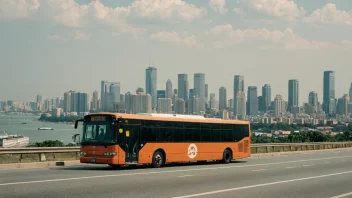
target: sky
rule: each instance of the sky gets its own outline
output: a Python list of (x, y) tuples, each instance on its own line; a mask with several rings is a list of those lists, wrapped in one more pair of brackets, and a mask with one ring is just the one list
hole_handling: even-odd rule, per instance
[(257, 86), (260, 97), (263, 84), (270, 84), (272, 88), (272, 98), (279, 93), (287, 100), (289, 79), (299, 79), (299, 103), (307, 102), (309, 91), (317, 91), (321, 103), (323, 91), (323, 70), (334, 70), (336, 78), (336, 98), (348, 93), (352, 80), (352, 0), (346, 0), (151, 0), (0, 0), (0, 100), (35, 101), (37, 93), (46, 98), (63, 97), (63, 93), (70, 90), (92, 93), (100, 90), (100, 80), (120, 82), (122, 93), (133, 92), (139, 87), (145, 88), (145, 69), (151, 65), (158, 69), (157, 89), (165, 89), (167, 80), (171, 79), (173, 88), (177, 88), (177, 73), (188, 73), (190, 88), (193, 88), (193, 73), (205, 73), (205, 80), (209, 87), (209, 93), (219, 94), (219, 87), (226, 86), (228, 98), (232, 98), (234, 75), (244, 75), (246, 91), (248, 86)]

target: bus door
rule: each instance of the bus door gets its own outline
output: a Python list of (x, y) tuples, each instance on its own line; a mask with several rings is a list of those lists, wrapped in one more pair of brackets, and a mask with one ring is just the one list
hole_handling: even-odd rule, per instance
[(141, 126), (139, 125), (125, 125), (124, 128), (125, 141), (124, 144), (124, 149), (126, 153), (126, 157), (125, 162), (128, 163), (137, 163), (138, 161), (138, 157), (140, 146), (139, 137)]

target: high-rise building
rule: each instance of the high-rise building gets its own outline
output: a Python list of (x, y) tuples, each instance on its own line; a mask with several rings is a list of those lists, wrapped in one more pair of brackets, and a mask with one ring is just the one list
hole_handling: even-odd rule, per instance
[(95, 110), (94, 111), (98, 109), (98, 91), (94, 91), (93, 93), (91, 106), (91, 110)]
[(120, 102), (120, 98), (121, 86), (119, 82), (113, 82), (105, 81), (101, 81), (101, 101), (100, 106), (101, 110), (106, 111), (113, 111), (113, 107), (118, 103)]
[(246, 115), (246, 100), (245, 93), (241, 91), (242, 92), (238, 92), (236, 98), (236, 110), (237, 108), (236, 114), (233, 115), (236, 115), (242, 118)]
[(178, 74), (178, 98), (185, 100), (183, 101), (188, 101), (189, 97), (189, 92), (188, 75), (186, 74)]
[(349, 103), (352, 103), (352, 83), (351, 83), (349, 91), (349, 99), (350, 99)]
[(257, 87), (255, 86), (249, 86), (248, 89), (247, 98), (246, 109), (247, 115), (249, 115), (253, 116), (258, 115), (258, 104), (257, 91)]
[(220, 87), (219, 92), (219, 110), (221, 111), (225, 109), (226, 109), (227, 105), (227, 97), (226, 88), (224, 87)]
[(328, 114), (334, 113), (335, 107), (335, 75), (334, 71), (324, 71), (323, 90), (323, 110)]
[(281, 117), (284, 112), (284, 104), (283, 97), (280, 95), (276, 95), (275, 99), (274, 99), (275, 115), (277, 117)]
[(208, 102), (207, 108), (212, 109), (218, 109), (218, 106), (216, 101), (216, 97), (215, 93), (210, 93), (209, 104)]
[(294, 107), (300, 106), (299, 105), (299, 81), (296, 79), (291, 79), (293, 80), (289, 80), (288, 87), (288, 109), (291, 113), (291, 109)]
[(175, 113), (178, 114), (184, 114), (185, 112), (185, 101), (182, 99), (177, 99), (176, 102), (175, 109)]
[(189, 99), (192, 99), (194, 96), (194, 89), (189, 89)]
[(64, 95), (64, 104), (63, 108), (64, 112), (71, 112), (71, 92), (65, 92)]
[(207, 104), (208, 100), (208, 95), (209, 97), (208, 88), (208, 84), (205, 84), (205, 89), (204, 87), (205, 91), (204, 94), (205, 92), (204, 98), (205, 96), (205, 101)]
[(42, 103), (43, 102), (42, 97), (42, 96), (38, 94), (37, 97), (36, 102), (38, 103)]
[(271, 98), (271, 85), (269, 84), (265, 84), (262, 88), (262, 95), (266, 105), (266, 111), (268, 110), (270, 106), (272, 101)]
[(159, 98), (158, 101), (158, 113), (167, 113), (165, 114), (171, 113), (172, 109), (172, 99), (170, 98)]
[(344, 96), (338, 99), (337, 112), (340, 115), (347, 115), (349, 113), (348, 110), (349, 95), (347, 94), (344, 95)]
[(148, 67), (146, 70), (146, 94), (150, 94), (150, 95), (152, 99), (152, 108), (155, 109), (157, 108), (157, 68), (153, 67)]
[(195, 73), (194, 76), (194, 96), (198, 97), (199, 99), (199, 111), (205, 111), (205, 74), (201, 73)]
[(149, 94), (145, 94), (144, 90), (142, 88), (138, 88), (136, 91), (136, 94), (131, 94), (130, 92), (126, 93), (125, 98), (125, 105), (126, 113), (130, 113), (134, 114), (141, 113), (151, 113), (152, 111), (151, 97)]
[(172, 84), (171, 80), (169, 78), (166, 83), (166, 98), (170, 98), (171, 99), (173, 95)]
[(261, 113), (265, 113), (268, 109), (268, 107), (264, 98), (264, 96), (259, 96), (258, 99), (258, 109)]
[(237, 101), (238, 93), (243, 92), (244, 92), (244, 76), (239, 75), (235, 75), (234, 78), (234, 98), (233, 96), (234, 100), (234, 115), (237, 115), (242, 113), (236, 108), (241, 106), (240, 104), (236, 104), (240, 101)]
[(312, 108), (313, 109), (313, 113), (316, 113), (317, 112), (319, 107), (318, 96), (316, 92), (312, 91), (309, 94), (309, 104)]

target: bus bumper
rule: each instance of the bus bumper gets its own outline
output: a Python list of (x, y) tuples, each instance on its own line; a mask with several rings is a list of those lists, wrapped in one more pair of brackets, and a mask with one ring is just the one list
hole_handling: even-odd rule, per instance
[(94, 157), (85, 157), (81, 156), (80, 159), (80, 163), (84, 163), (99, 164), (119, 164), (119, 161), (117, 156), (111, 157), (98, 157), (100, 156)]

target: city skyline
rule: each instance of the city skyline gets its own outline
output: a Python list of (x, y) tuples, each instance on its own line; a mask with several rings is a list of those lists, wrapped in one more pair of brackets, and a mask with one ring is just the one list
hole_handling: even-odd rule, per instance
[(166, 1), (144, 0), (122, 1), (94, 0), (69, 0), (65, 1), (45, 0), (33, 0), (14, 4), (0, 3), (0, 19), (2, 44), (0, 46), (0, 64), (2, 75), (0, 82), (0, 100), (31, 101), (38, 92), (47, 97), (55, 97), (68, 90), (76, 90), (89, 93), (99, 89), (99, 81), (103, 79), (115, 82), (121, 82), (121, 92), (135, 90), (137, 86), (143, 86), (145, 81), (144, 69), (148, 66), (148, 60), (153, 59), (153, 64), (158, 70), (157, 87), (163, 87), (168, 78), (176, 85), (178, 73), (187, 73), (190, 88), (193, 84), (193, 74), (199, 72), (205, 74), (209, 92), (216, 92), (221, 85), (227, 88), (228, 96), (234, 95), (232, 87), (234, 74), (245, 76), (245, 86), (255, 86), (260, 87), (264, 84), (272, 84), (272, 97), (279, 93), (287, 100), (287, 79), (298, 79), (300, 83), (300, 103), (308, 100), (306, 96), (310, 91), (316, 91), (321, 102), (323, 90), (321, 72), (327, 70), (336, 71), (336, 97), (341, 97), (349, 89), (351, 69), (349, 55), (352, 51), (351, 0), (331, 1), (277, 0), (263, 2), (259, 0), (219, 1), (210, 0), (202, 1), (180, 0)]
[[(223, 86), (220, 87), (216, 90), (212, 90), (208, 91), (208, 95), (212, 93), (219, 93), (219, 88), (224, 87), (226, 91), (227, 100), (233, 99), (232, 95), (229, 96), (229, 90), (240, 89), (240, 92), (242, 92), (242, 87), (244, 88), (243, 92), (244, 92), (247, 102), (248, 96), (248, 88), (253, 87), (257, 87), (257, 96), (263, 96), (262, 93), (266, 94), (266, 91), (269, 95), (268, 98), (272, 97), (269, 103), (273, 101), (276, 95), (280, 95), (284, 101), (288, 101), (288, 107), (290, 107), (289, 95), (290, 91), (290, 87), (292, 82), (298, 83), (300, 84), (298, 79), (288, 79), (287, 81), (289, 86), (287, 88), (287, 98), (283, 97), (286, 94), (282, 93), (273, 93), (272, 90), (273, 85), (269, 84), (264, 84), (260, 86), (254, 86), (250, 85), (246, 86), (246, 77), (241, 75), (233, 75), (233, 84), (230, 89)], [(117, 85), (118, 87), (118, 92), (122, 94), (126, 94), (128, 92), (134, 92), (134, 90), (123, 91), (123, 83), (119, 82), (113, 82), (102, 80), (100, 89), (90, 92), (86, 92), (78, 90), (70, 89), (72, 91), (88, 93), (91, 99), (94, 93), (94, 92), (98, 92), (100, 97), (98, 98), (104, 102), (104, 95), (101, 91), (103, 88), (107, 94), (112, 87), (112, 86)], [(194, 91), (194, 84), (199, 82), (194, 81), (194, 76), (197, 76), (198, 79), (201, 74), (205, 88), (209, 86), (206, 80), (205, 81), (207, 75), (203, 73), (194, 73), (191, 84), (193, 86), (189, 86), (189, 74), (181, 73), (177, 75), (178, 77), (176, 84), (185, 86), (188, 88), (187, 95)], [(310, 92), (314, 92), (316, 94), (319, 102), (323, 104), (324, 98), (324, 90), (320, 93), (314, 90), (310, 91), (306, 94), (301, 94), (301, 84), (299, 87), (295, 87), (295, 92), (298, 91), (299, 97), (295, 96), (299, 100), (298, 106), (302, 106), (304, 102), (305, 103), (309, 103)], [(149, 66), (145, 68), (145, 84), (136, 86), (136, 89), (142, 87), (154, 85), (156, 78), (151, 85), (149, 80), (151, 73), (149, 72), (153, 71), (153, 77), (160, 78), (157, 72), (158, 68)], [(171, 87), (173, 83), (169, 77), (162, 87), (156, 86), (156, 91), (164, 91), (165, 98), (166, 96), (167, 87), (171, 85)], [(352, 93), (352, 83), (348, 83), (349, 88), (340, 96), (336, 96), (334, 91), (334, 96), (336, 100), (342, 97), (346, 94), (348, 95)], [(325, 77), (327, 73), (331, 73), (332, 71), (334, 81), (332, 85), (336, 91), (336, 80), (335, 71), (329, 70), (323, 72), (323, 76)], [(38, 92), (36, 98), (39, 95), (45, 99), (50, 98), (65, 98), (61, 95), (57, 96), (48, 97)], [(28, 102), (35, 101), (35, 97), (34, 99), (26, 101), (20, 100), (16, 100), (19, 101)], [(216, 100), (220, 101), (219, 94), (216, 94)], [(158, 97), (156, 92), (155, 97), (156, 105)], [(12, 100), (10, 99), (0, 99), (1, 101)], [(185, 80), (187, 80), (187, 85), (183, 85)], [(307, 99), (301, 99), (302, 95)], [(119, 103), (120, 99), (119, 99), (114, 100)], [(323, 79), (323, 86), (326, 81)], [(144, 92), (148, 93), (145, 87)], [(201, 93), (204, 93), (204, 87)], [(178, 80), (180, 80), (181, 84), (179, 84)], [(178, 89), (178, 86), (173, 88)], [(65, 90), (65, 93), (70, 91)], [(153, 98), (152, 94), (150, 93), (151, 97)], [(238, 84), (235, 86), (236, 82)], [(269, 91), (265, 90), (270, 89)]]

